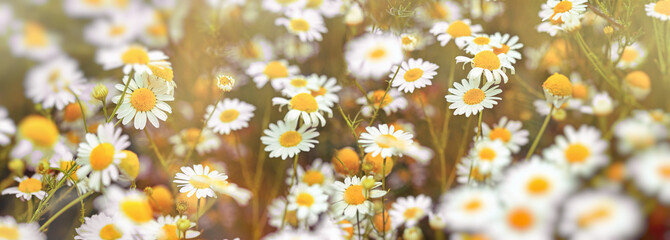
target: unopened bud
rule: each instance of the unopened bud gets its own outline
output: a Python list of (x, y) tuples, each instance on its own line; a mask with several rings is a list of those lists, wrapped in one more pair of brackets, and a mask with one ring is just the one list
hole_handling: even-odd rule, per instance
[(606, 26), (605, 28), (604, 26), (603, 32), (604, 34), (609, 36), (610, 35), (614, 32), (614, 28), (611, 26)]
[(105, 85), (101, 84), (97, 84), (94, 88), (92, 93), (91, 94), (92, 97), (98, 100), (103, 101), (105, 100), (108, 94), (108, 89)]
[(407, 240), (419, 240), (423, 239), (423, 235), (421, 229), (417, 227), (413, 227), (409, 228), (406, 228), (403, 233), (403, 238)]
[(374, 178), (368, 177), (370, 178), (366, 178), (363, 180), (361, 185), (362, 185), (364, 189), (369, 189), (367, 190), (374, 188), (376, 182)]
[(15, 175), (22, 176), (24, 171), (25, 171), (25, 164), (23, 160), (19, 159), (13, 159), (8, 163), (8, 167)]
[(182, 214), (187, 211), (188, 207), (187, 203), (183, 201), (180, 201), (177, 205), (176, 210), (181, 214)]
[(186, 232), (191, 226), (191, 221), (185, 218), (179, 218), (181, 219), (177, 220), (176, 225), (179, 231), (182, 232)]
[(145, 187), (144, 190), (145, 194), (150, 197), (153, 195), (153, 188), (149, 187)]
[(38, 164), (36, 168), (36, 172), (43, 175), (48, 174), (50, 168), (50, 164), (45, 160), (41, 160)]

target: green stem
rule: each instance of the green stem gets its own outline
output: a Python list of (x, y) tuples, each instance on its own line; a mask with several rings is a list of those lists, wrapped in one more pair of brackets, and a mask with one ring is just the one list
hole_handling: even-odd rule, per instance
[(87, 197), (94, 193), (93, 191), (90, 191), (80, 196), (69, 203), (50, 218), (39, 228), (39, 231), (45, 231), (48, 226), (58, 217), (64, 213), (67, 210)]
[(165, 161), (162, 155), (159, 151), (158, 148), (153, 140), (146, 127), (142, 130), (144, 130), (145, 134), (151, 145), (162, 166), (167, 169), (167, 166)]
[[(200, 139), (204, 130), (207, 126), (207, 125), (211, 118), (214, 114), (216, 107), (221, 100), (223, 100), (224, 96), (225, 96), (225, 92), (222, 92), (221, 96), (214, 105), (214, 108), (209, 115), (205, 121), (201, 129), (200, 130), (198, 135), (196, 139)], [(192, 154), (195, 149), (197, 144), (193, 144), (189, 150), (185, 158), (186, 163), (188, 163)]]
[(70, 92), (74, 95), (77, 102), (79, 106), (80, 110), (82, 114), (82, 120), (84, 125), (84, 129), (87, 134), (88, 132), (88, 126), (86, 122), (86, 117), (83, 106), (77, 94), (75, 94), (70, 88)]
[[(378, 114), (383, 105), (385, 98), (391, 88), (392, 83), (397, 75), (400, 69), (400, 66), (398, 66), (398, 68), (394, 74), (392, 78), (388, 83), (387, 87), (384, 94), (381, 99), (378, 105), (375, 109), (374, 115), (373, 116), (370, 121), (370, 124), (371, 126), (378, 115)], [(373, 107), (374, 109), (374, 104)]]
[(539, 131), (526, 156), (526, 161), (530, 159), (530, 158), (534, 152), (538, 144), (541, 137), (547, 126), (555, 108), (553, 104), (552, 105), (550, 111), (547, 116), (546, 116), (542, 126)]
[(112, 112), (109, 116), (109, 117), (106, 121), (107, 123), (111, 122), (111, 121), (113, 118), (118, 109), (123, 102), (124, 99), (128, 88), (129, 88), (129, 85), (132, 80), (131, 76), (132, 76), (133, 71), (131, 71), (129, 75), (125, 76), (128, 77), (128, 81), (126, 83), (123, 91), (120, 98)]

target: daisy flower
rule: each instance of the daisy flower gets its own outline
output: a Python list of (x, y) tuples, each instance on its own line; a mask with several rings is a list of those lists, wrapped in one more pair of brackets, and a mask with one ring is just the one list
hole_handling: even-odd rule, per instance
[(318, 215), (327, 210), (329, 206), (328, 201), (328, 195), (325, 194), (320, 186), (316, 185), (309, 186), (305, 184), (299, 184), (293, 189), (288, 197), (287, 211), (296, 211), (297, 220), (315, 223), (316, 221), (309, 221), (313, 219), (318, 220)]
[(635, 155), (628, 163), (628, 168), (633, 179), (637, 185), (645, 194), (658, 197), (661, 202), (666, 203), (670, 203), (670, 176), (670, 150), (667, 145), (662, 145), (648, 151)]
[(627, 74), (624, 79), (624, 88), (634, 97), (639, 100), (641, 100), (647, 97), (651, 91), (651, 80), (647, 73), (643, 71), (634, 71)]
[(35, 174), (31, 177), (24, 176), (20, 178), (18, 177), (14, 177), (14, 180), (20, 184), (16, 187), (11, 187), (7, 188), (2, 191), (2, 195), (6, 195), (11, 194), (16, 195), (16, 198), (20, 198), (25, 201), (27, 200), (31, 200), (32, 196), (34, 196), (40, 200), (44, 199), (47, 194), (43, 189), (42, 176), (39, 174)]
[(441, 202), (437, 212), (443, 216), (448, 229), (454, 231), (482, 231), (484, 227), (492, 221), (500, 212), (500, 205), (497, 193), (488, 188), (482, 187), (461, 186), (449, 191), (441, 197)]
[[(269, 225), (279, 229), (283, 226), (283, 229), (293, 228), (297, 228), (301, 227), (298, 220), (297, 215), (297, 210), (292, 210), (290, 211), (286, 208), (288, 203), (282, 196), (273, 200), (268, 207)], [(308, 224), (311, 225), (317, 222), (315, 221), (310, 223), (309, 220), (316, 220), (307, 218)]]
[(646, 150), (656, 145), (660, 141), (667, 138), (667, 128), (659, 123), (653, 122), (649, 122), (634, 118), (628, 118), (619, 122), (615, 127), (615, 131), (614, 133), (618, 141), (616, 150), (623, 154), (634, 152), (638, 152)]
[(461, 18), (461, 7), (455, 1), (447, 0), (449, 1), (444, 1), (428, 2), (424, 5), (418, 8), (415, 15), (418, 19), (420, 21), (429, 25), (436, 21), (445, 21), (447, 22), (456, 20)]
[(29, 21), (27, 22), (20, 22), (15, 24), (14, 28), (13, 35), (9, 36), (8, 42), (10, 47), (9, 48), (13, 55), (19, 57), (25, 57), (39, 61), (44, 61), (56, 56), (62, 52), (57, 42), (57, 36), (51, 32), (49, 32), (41, 23)]
[[(398, 90), (392, 88), (387, 92), (384, 90), (377, 90), (369, 92), (368, 93), (367, 97), (361, 97), (356, 99), (356, 103), (364, 105), (361, 110), (362, 114), (367, 117), (371, 117), (377, 108), (381, 107), (381, 109), (385, 112), (387, 116), (398, 111), (407, 107), (408, 103), (407, 101)], [(368, 101), (373, 102), (371, 107)]]
[(249, 190), (239, 187), (235, 184), (227, 181), (214, 181), (212, 185), (213, 189), (216, 193), (228, 196), (234, 199), (239, 205), (246, 206), (252, 194)]
[(76, 61), (66, 57), (58, 57), (58, 58), (48, 61), (29, 70), (26, 76), (24, 84), (26, 91), (26, 96), (36, 103), (40, 103), (44, 109), (55, 108), (62, 111), (67, 104), (75, 102), (75, 95), (81, 96), (84, 89), (85, 80), (82, 73), (79, 69)]
[(76, 164), (73, 153), (64, 145), (56, 145), (54, 153), (49, 160), (50, 167), (54, 169), (58, 169), (59, 173), (56, 175), (56, 179), (59, 180), (65, 177), (68, 172), (71, 174), (67, 176), (67, 182), (68, 186), (71, 186), (79, 181), (75, 171), (81, 167)]
[(77, 171), (77, 177), (82, 178), (88, 175), (89, 179), (88, 183), (88, 187), (96, 191), (101, 191), (101, 186), (109, 186), (112, 181), (116, 181), (119, 175), (118, 166), (122, 160), (127, 155), (122, 151), (131, 145), (127, 135), (122, 135), (122, 130), (119, 128), (115, 128), (113, 123), (106, 123), (98, 126), (96, 134), (86, 133), (86, 141), (79, 144), (77, 151), (77, 164), (81, 166)]
[(123, 67), (123, 74), (129, 74), (132, 69), (137, 73), (145, 72), (152, 73), (151, 69), (148, 66), (148, 64), (159, 61), (164, 61), (169, 58), (162, 52), (157, 50), (153, 51), (149, 51), (145, 47), (138, 45), (127, 45), (125, 46), (117, 46), (112, 48), (99, 50), (96, 55), (96, 62), (103, 65), (102, 66), (104, 70), (108, 70)]
[(282, 36), (275, 40), (275, 47), (285, 58), (294, 60), (303, 63), (309, 58), (313, 56), (318, 53), (320, 48), (318, 42), (313, 41), (311, 42), (305, 42), (289, 34), (287, 34)]
[(565, 127), (565, 136), (557, 136), (554, 145), (544, 150), (543, 154), (546, 160), (557, 164), (557, 165), (566, 169), (571, 173), (580, 176), (590, 176), (599, 168), (608, 164), (609, 160), (608, 156), (605, 151), (608, 146), (607, 141), (601, 139), (601, 133), (594, 127), (583, 125), (578, 129), (569, 125)]
[(85, 217), (84, 222), (81, 226), (75, 229), (77, 234), (73, 239), (88, 240), (95, 240), (118, 239), (132, 239), (133, 236), (127, 236), (131, 234), (124, 234), (116, 223), (118, 219), (115, 219), (112, 214), (111, 216), (103, 212), (102, 213), (96, 214), (89, 217)]
[(499, 185), (500, 196), (507, 202), (525, 202), (542, 206), (555, 206), (551, 204), (558, 204), (574, 189), (575, 185), (571, 175), (562, 169), (559, 168), (552, 163), (548, 163), (536, 157), (529, 161), (520, 163), (513, 166), (506, 172), (506, 176)]
[(249, 67), (246, 71), (247, 74), (252, 77), (258, 88), (262, 88), (269, 81), (274, 89), (278, 91), (283, 88), (282, 82), (286, 81), (288, 77), (296, 75), (299, 73), (299, 68), (295, 66), (290, 65), (286, 60), (274, 60), (276, 61), (262, 62), (257, 62), (251, 63)]
[[(408, 61), (404, 61), (401, 65), (392, 67), (391, 72), (393, 72), (389, 75), (389, 79), (393, 79), (392, 86), (398, 88), (398, 90), (407, 93), (412, 93), (415, 88), (422, 88), (426, 86), (432, 85), (431, 79), (437, 74), (436, 70), (440, 67), (437, 65), (419, 58), (420, 59), (409, 59)], [(395, 74), (397, 70), (397, 75)]]
[[(174, 216), (167, 215), (158, 217), (156, 221), (158, 226), (159, 227), (155, 229), (159, 232), (153, 235), (157, 236), (157, 239), (163, 239), (167, 240), (174, 239), (192, 239), (198, 237), (200, 234), (200, 232), (195, 230), (186, 230), (186, 232), (183, 232), (178, 229), (178, 225), (180, 220), (188, 220), (187, 216), (180, 215)], [(189, 228), (192, 228), (196, 226), (197, 223), (191, 222)]]
[[(337, 79), (323, 75), (320, 76), (315, 74), (306, 77), (307, 83), (307, 88), (310, 89), (311, 94), (316, 98), (322, 97), (325, 100), (323, 101), (328, 108), (333, 107), (337, 103), (339, 103), (339, 96), (336, 94), (343, 88), (337, 84)], [(294, 94), (289, 94), (290, 96)]]
[(586, 6), (587, 0), (548, 0), (546, 4), (551, 10), (550, 14), (540, 14), (544, 15), (543, 21), (550, 19), (554, 21), (558, 21), (567, 19), (573, 17), (580, 16), (586, 11), (587, 5)]
[(466, 53), (474, 55), (480, 52), (485, 50), (502, 49), (502, 43), (497, 41), (493, 41), (490, 35), (484, 34), (473, 34), (472, 36), (464, 37), (466, 44), (465, 51)]
[(477, 114), (485, 108), (493, 108), (493, 105), (497, 104), (497, 100), (503, 99), (495, 96), (502, 92), (494, 82), (490, 81), (487, 82), (479, 89), (480, 81), (477, 77), (477, 79), (463, 79), (462, 83), (454, 82), (454, 88), (449, 88), (450, 95), (445, 96), (446, 100), (451, 103), (448, 109), (455, 109), (454, 114), (457, 115), (461, 115), (465, 114), (466, 117)]
[[(331, 164), (326, 162), (319, 158), (317, 158), (312, 162), (310, 167), (306, 169), (299, 165), (298, 165), (296, 169), (299, 182), (308, 186), (320, 186), (324, 191), (329, 192), (330, 186), (334, 180), (333, 175), (333, 168)], [(293, 169), (287, 169), (287, 174), (286, 183), (289, 184), (294, 180)]]
[(4, 146), (10, 143), (11, 141), (11, 136), (15, 134), (16, 132), (16, 127), (14, 123), (10, 117), (6, 108), (2, 106), (0, 106), (0, 146)]
[(312, 147), (313, 149), (318, 142), (315, 138), (320, 134), (313, 128), (309, 128), (310, 126), (304, 123), (300, 128), (296, 130), (298, 122), (296, 121), (284, 121), (280, 120), (275, 124), (270, 124), (268, 129), (264, 130), (265, 135), (261, 137), (261, 142), (267, 146), (263, 149), (267, 152), (270, 152), (270, 157), (281, 157), (283, 161), (288, 157), (292, 157), (301, 152), (308, 152)]
[(496, 42), (501, 44), (501, 47), (493, 47), (493, 51), (496, 55), (500, 55), (504, 54), (503, 58), (512, 64), (515, 64), (517, 60), (521, 60), (522, 56), (520, 52), (524, 45), (517, 40), (519, 40), (518, 36), (512, 36), (506, 33), (504, 34), (497, 32), (494, 35), (490, 36), (491, 42)]
[(321, 15), (317, 12), (313, 10), (291, 10), (285, 12), (286, 18), (277, 18), (274, 23), (279, 26), (284, 26), (292, 35), (297, 35), (302, 42), (322, 41), (322, 35), (328, 31)]
[(137, 37), (140, 31), (140, 27), (145, 25), (141, 23), (142, 20), (135, 14), (111, 12), (110, 17), (96, 19), (85, 27), (83, 34), (85, 40), (89, 43), (98, 47), (113, 47), (127, 44)]
[(41, 159), (51, 155), (57, 145), (61, 144), (61, 137), (58, 129), (55, 123), (51, 120), (40, 115), (29, 115), (19, 122), (17, 134), (17, 143), (12, 150), (10, 156), (13, 158), (18, 158), (20, 159), (27, 158), (27, 165), (34, 168)]
[(456, 56), (456, 63), (471, 63), (472, 70), (469, 72), (467, 77), (472, 80), (476, 79), (480, 79), (484, 76), (488, 82), (493, 82), (497, 84), (502, 80), (507, 84), (508, 78), (504, 70), (509, 68), (514, 75), (515, 69), (504, 55), (496, 55), (493, 50), (484, 50), (475, 54), (474, 58), (470, 58), (463, 56)]
[(466, 185), (478, 186), (483, 183), (495, 182), (500, 179), (502, 175), (501, 171), (496, 172), (482, 173), (479, 167), (480, 163), (474, 159), (468, 158), (470, 157), (466, 157), (461, 159), (456, 167), (457, 182)]
[(553, 235), (551, 222), (553, 216), (542, 209), (541, 208), (526, 204), (517, 202), (503, 208), (501, 212), (486, 228), (485, 232), (488, 236), (492, 236), (496, 239), (508, 239), (531, 240), (548, 240), (553, 239)]
[(100, 2), (84, 0), (63, 0), (64, 11), (67, 15), (73, 18), (82, 18), (97, 17), (101, 16), (109, 11), (109, 5), (105, 2)]
[(355, 176), (351, 177), (346, 177), (343, 182), (337, 181), (333, 184), (335, 191), (333, 195), (332, 206), (333, 212), (339, 215), (343, 215), (349, 219), (355, 219), (357, 215), (362, 216), (374, 214), (370, 211), (372, 208), (372, 203), (369, 199), (378, 198), (384, 196), (387, 192), (383, 190), (374, 189), (381, 186), (382, 182), (376, 182), (372, 176), (365, 176), (361, 178)]
[(377, 79), (387, 74), (389, 69), (394, 65), (400, 63), (403, 59), (403, 53), (401, 41), (398, 37), (390, 34), (383, 34), (367, 33), (348, 42), (345, 48), (345, 58), (348, 70), (356, 79)]
[(406, 228), (407, 227), (412, 227), (418, 224), (418, 222), (430, 212), (432, 207), (432, 200), (427, 196), (422, 194), (415, 197), (413, 196), (403, 197), (397, 198), (396, 202), (392, 203), (392, 207), (389, 211), (388, 215), (389, 214), (393, 220), (393, 228), (396, 228), (404, 224)]
[(288, 99), (277, 97), (272, 98), (272, 105), (279, 105), (281, 111), (282, 107), (287, 105), (288, 111), (284, 119), (286, 122), (292, 121), (297, 121), (302, 118), (304, 125), (315, 127), (318, 126), (320, 121), (322, 128), (327, 123), (322, 113), (327, 113), (330, 119), (332, 116), (332, 111), (326, 104), (324, 98), (316, 98), (309, 92), (303, 92), (295, 95)]
[(207, 123), (207, 127), (211, 128), (215, 132), (219, 134), (230, 134), (230, 132), (242, 129), (248, 127), (249, 120), (254, 116), (255, 106), (239, 100), (240, 99), (227, 99), (227, 98), (215, 105), (210, 105), (206, 108), (207, 111), (204, 117), (206, 119), (209, 115), (213, 114), (213, 116)]
[(457, 20), (450, 23), (444, 22), (435, 22), (429, 32), (435, 35), (441, 46), (445, 46), (448, 42), (449, 43), (453, 38), (456, 45), (461, 49), (465, 47), (467, 43), (466, 39), (474, 34), (482, 32), (483, 28), (479, 25), (473, 25), (469, 19), (462, 20)]
[(668, 0), (659, 0), (659, 1), (646, 4), (645, 6), (645, 10), (648, 16), (656, 18), (662, 21), (666, 21), (670, 20), (670, 1)]
[[(135, 72), (134, 77), (125, 76), (123, 80), (123, 84), (117, 84), (115, 88), (120, 91), (119, 95), (112, 98), (112, 103), (121, 104), (116, 113), (116, 117), (122, 120), (122, 125), (127, 125), (134, 119), (133, 126), (137, 129), (145, 129), (147, 120), (155, 127), (159, 128), (159, 119), (166, 122), (168, 115), (164, 112), (171, 113), (173, 109), (165, 102), (174, 100), (173, 96), (167, 93), (167, 89), (166, 85), (154, 84), (150, 80), (147, 72)], [(120, 102), (122, 94), (124, 95), (123, 102)], [(122, 93), (125, 88), (125, 95)], [(127, 89), (124, 85), (128, 84)]]
[(150, 82), (155, 83), (166, 86), (166, 94), (173, 95), (174, 93), (174, 88), (176, 88), (176, 83), (174, 80), (174, 75), (172, 67), (170, 62), (166, 61), (154, 61), (156, 62), (151, 62), (147, 65), (151, 71), (149, 75)]
[(199, 199), (201, 198), (212, 197), (216, 198), (217, 196), (214, 191), (212, 185), (216, 181), (223, 181), (227, 180), (228, 176), (215, 170), (211, 171), (210, 170), (209, 166), (204, 166), (199, 164), (192, 167), (181, 167), (181, 172), (176, 174), (174, 183), (177, 183), (180, 188), (180, 193), (186, 193), (189, 198), (194, 195)]
[(282, 95), (289, 97), (293, 96), (299, 93), (312, 91), (310, 90), (312, 89), (308, 87), (309, 82), (305, 76), (299, 75), (295, 75), (297, 76), (292, 76), (282, 81), (282, 89), (281, 91)]
[(0, 229), (3, 229), (2, 233), (3, 239), (22, 239), (39, 240), (43, 240), (47, 239), (44, 233), (39, 231), (40, 226), (36, 222), (30, 223), (17, 223), (13, 216), (2, 216), (0, 219)]
[(250, 39), (240, 43), (234, 44), (227, 48), (226, 49), (226, 56), (230, 61), (234, 63), (238, 63), (242, 66), (247, 66), (252, 63), (258, 61), (262, 62), (269, 61), (274, 59), (275, 55), (273, 51), (273, 44), (267, 40), (259, 36), (255, 36)]
[(486, 123), (482, 123), (482, 133), (484, 137), (492, 141), (499, 140), (503, 142), (505, 146), (509, 148), (513, 153), (518, 153), (521, 147), (528, 143), (528, 137), (529, 133), (526, 129), (522, 129), (522, 125), (521, 121), (508, 120), (504, 115), (498, 122), (491, 127)]
[(544, 93), (546, 99), (548, 103), (552, 103), (555, 108), (559, 108), (568, 100), (572, 97), (573, 91), (572, 83), (570, 81), (564, 74), (555, 73), (544, 81), (542, 86)]
[(418, 41), (415, 35), (406, 33), (402, 33), (400, 37), (402, 45), (402, 49), (405, 51), (412, 51), (416, 49), (416, 46)]
[(588, 114), (592, 114), (598, 116), (606, 116), (612, 113), (614, 109), (615, 104), (613, 99), (609, 95), (606, 91), (601, 93), (598, 93), (593, 96), (591, 102), (584, 106), (580, 107), (581, 112)]
[(178, 134), (171, 137), (167, 140), (172, 144), (174, 144), (173, 150), (176, 155), (181, 157), (185, 156), (190, 149), (194, 148), (199, 155), (203, 155), (215, 150), (219, 148), (221, 144), (221, 140), (211, 130), (206, 128), (201, 130), (197, 128), (189, 128), (181, 130)]
[[(144, 44), (150, 47), (155, 48), (162, 48), (167, 46), (169, 42), (169, 37), (170, 31), (175, 32), (175, 31), (169, 28), (167, 16), (164, 16), (162, 12), (157, 9), (148, 9), (142, 11), (142, 15), (146, 16), (143, 28), (140, 29), (140, 38)], [(165, 11), (169, 11), (174, 8), (173, 6), (170, 10)]]
[(358, 141), (364, 148), (364, 153), (372, 153), (372, 157), (379, 155), (383, 158), (391, 157), (395, 155), (402, 156), (403, 150), (413, 142), (413, 136), (411, 133), (400, 130), (396, 130), (393, 125), (381, 124), (376, 127), (370, 126), (365, 128), (366, 132), (362, 133)]
[(643, 228), (642, 209), (632, 198), (625, 196), (612, 193), (590, 191), (592, 192), (584, 192), (574, 196), (566, 202), (563, 208), (561, 221), (558, 225), (558, 232), (567, 239), (636, 239), (639, 233)]
[(510, 164), (512, 159), (510, 150), (506, 147), (502, 141), (498, 140), (493, 141), (484, 139), (475, 143), (474, 147), (470, 150), (469, 158), (473, 159), (476, 163), (479, 168), (480, 173), (485, 174), (493, 172), (499, 172), (505, 167)]
[(617, 68), (624, 69), (628, 69), (635, 68), (639, 65), (645, 60), (646, 54), (646, 50), (640, 43), (636, 42), (629, 46), (625, 46), (621, 55), (619, 52), (620, 46), (618, 42), (613, 42), (611, 48), (611, 60), (614, 62), (618, 60)]
[[(129, 190), (123, 189), (115, 185), (111, 185), (99, 200), (97, 199), (98, 208), (104, 206), (101, 210), (109, 216), (114, 216), (114, 228), (118, 227), (118, 231), (124, 235), (135, 238), (147, 235), (144, 230), (155, 224), (153, 216), (153, 211), (149, 202), (149, 198), (142, 192), (133, 189)], [(106, 231), (111, 231), (111, 226)]]

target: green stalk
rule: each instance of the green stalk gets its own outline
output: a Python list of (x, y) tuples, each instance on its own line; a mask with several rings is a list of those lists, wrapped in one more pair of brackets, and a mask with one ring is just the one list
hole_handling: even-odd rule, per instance
[(526, 156), (526, 160), (527, 162), (534, 152), (538, 144), (541, 137), (547, 126), (555, 108), (553, 104), (552, 103), (551, 108), (549, 114), (546, 116), (542, 126), (537, 135)]

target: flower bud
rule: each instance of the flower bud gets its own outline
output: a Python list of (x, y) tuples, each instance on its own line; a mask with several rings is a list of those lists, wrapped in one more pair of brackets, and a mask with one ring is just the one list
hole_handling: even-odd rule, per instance
[(225, 92), (230, 92), (232, 89), (235, 83), (235, 79), (233, 77), (225, 75), (219, 75), (217, 78), (217, 87), (224, 91)]
[(374, 178), (368, 177), (370, 178), (364, 178), (361, 185), (362, 185), (364, 189), (368, 189), (368, 190), (373, 188), (374, 187), (376, 182)]
[(43, 175), (48, 174), (48, 173), (50, 169), (50, 164), (44, 159), (38, 163), (38, 164), (36, 168), (36, 172)]
[(613, 27), (611, 26), (606, 26), (605, 28), (604, 26), (603, 33), (608, 36), (612, 34), (614, 31)]
[(97, 84), (94, 88), (92, 93), (91, 94), (92, 97), (98, 100), (103, 101), (105, 100), (108, 94), (108, 89), (105, 85), (101, 84)]
[(184, 232), (186, 232), (191, 226), (191, 221), (185, 218), (180, 218), (176, 223), (178, 230), (183, 233)]
[(138, 176), (140, 167), (139, 160), (137, 155), (131, 151), (127, 150), (124, 150), (121, 152), (126, 153), (126, 157), (122, 159), (119, 165), (121, 170), (124, 174), (125, 175), (132, 180), (133, 180)]
[(407, 228), (404, 230), (403, 235), (403, 239), (410, 240), (419, 240), (423, 239), (423, 234), (420, 228), (416, 227)]

